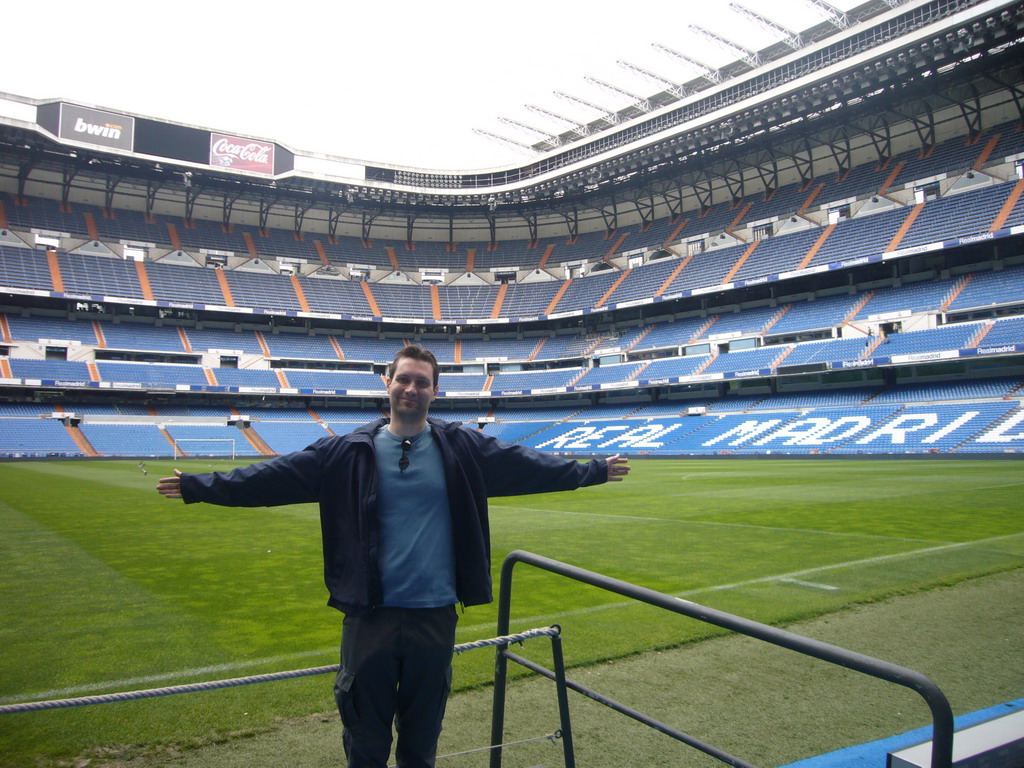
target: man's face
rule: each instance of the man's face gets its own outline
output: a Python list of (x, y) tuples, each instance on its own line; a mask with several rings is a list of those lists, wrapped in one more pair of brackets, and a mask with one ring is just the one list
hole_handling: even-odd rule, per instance
[(425, 421), (430, 405), (439, 391), (433, 384), (433, 368), (428, 362), (411, 358), (403, 357), (398, 360), (392, 378), (388, 380), (388, 389), (392, 419), (408, 423)]

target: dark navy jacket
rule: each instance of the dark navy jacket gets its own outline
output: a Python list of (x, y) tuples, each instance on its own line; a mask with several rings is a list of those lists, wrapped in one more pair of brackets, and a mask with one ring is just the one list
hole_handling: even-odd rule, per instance
[[(383, 594), (378, 561), (379, 529), (376, 511), (376, 472), (372, 436), (387, 420), (380, 419), (343, 436), (326, 437), (297, 452), (222, 473), (182, 474), (181, 489), (185, 503), (203, 502), (236, 507), (267, 506), (317, 502), (320, 506), (325, 579), (330, 595), (328, 604), (347, 613), (364, 613), (381, 604)], [(487, 603), (493, 600), (490, 573), (490, 543), (487, 498), (567, 490), (607, 482), (607, 463), (602, 459), (583, 464), (522, 446), (509, 444), (458, 424), (431, 418), (432, 433), (442, 453), (451, 512), (456, 564), (456, 589), (459, 601), (466, 606)]]

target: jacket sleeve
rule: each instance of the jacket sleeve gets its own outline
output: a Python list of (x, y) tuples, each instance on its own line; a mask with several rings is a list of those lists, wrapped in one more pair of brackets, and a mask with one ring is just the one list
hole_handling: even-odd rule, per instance
[(184, 503), (205, 502), (225, 506), (241, 507), (274, 506), (318, 501), (320, 495), (321, 453), (318, 442), (301, 451), (245, 466), (230, 471), (199, 474), (182, 473), (181, 490)]
[(585, 463), (567, 459), (520, 445), (506, 443), (491, 436), (470, 432), (471, 436), (479, 443), (476, 448), (489, 496), (508, 496), (569, 490), (606, 482), (608, 477), (606, 459), (595, 459)]

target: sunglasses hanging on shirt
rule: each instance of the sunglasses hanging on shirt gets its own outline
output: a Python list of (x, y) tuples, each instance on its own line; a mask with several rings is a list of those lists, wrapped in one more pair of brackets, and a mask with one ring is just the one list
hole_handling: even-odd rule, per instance
[(399, 466), (400, 472), (404, 472), (408, 468), (410, 461), (408, 456), (408, 452), (411, 448), (412, 442), (410, 438), (404, 438), (401, 443), (402, 454), (399, 460)]

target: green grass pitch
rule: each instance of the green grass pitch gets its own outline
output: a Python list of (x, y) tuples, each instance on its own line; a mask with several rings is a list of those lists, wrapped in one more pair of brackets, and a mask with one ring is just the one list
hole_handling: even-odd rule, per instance
[[(0, 703), (110, 693), (336, 663), (342, 616), (326, 606), (316, 506), (230, 509), (168, 501), (154, 493), (155, 480), (176, 465), (150, 461), (145, 476), (134, 461), (0, 463), (0, 671)], [(760, 621), (784, 623), (862, 602), (1024, 565), (1024, 463), (1018, 461), (808, 460), (638, 460), (628, 481), (568, 493), (497, 499), (491, 504), (495, 576), (506, 553), (519, 548)], [(333, 710), (330, 679), (319, 677), (150, 700), (0, 716), (0, 766), (21, 766), (67, 759), (101, 745), (197, 744), (258, 730), (273, 719)], [(711, 634), (706, 626), (523, 566), (516, 567), (512, 631), (561, 623), (568, 663), (576, 665), (694, 641)], [(475, 651), (457, 657), (456, 688), (472, 687), (491, 680), (493, 651)], [(459, 642), (491, 637), (495, 630), (495, 606), (468, 608), (460, 619)], [(190, 460), (177, 463), (185, 472), (227, 468), (228, 463)]]

